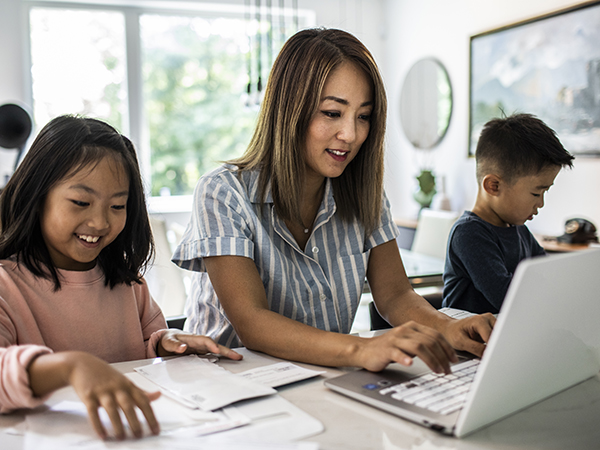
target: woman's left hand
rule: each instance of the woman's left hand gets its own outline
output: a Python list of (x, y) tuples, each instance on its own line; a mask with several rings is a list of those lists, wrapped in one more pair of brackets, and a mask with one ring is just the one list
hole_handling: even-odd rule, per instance
[(169, 329), (165, 332), (159, 342), (157, 353), (160, 356), (167, 356), (189, 354), (205, 354), (210, 353), (228, 358), (234, 360), (242, 360), (242, 355), (224, 346), (217, 344), (210, 338), (206, 336), (192, 334), (178, 330)]
[(466, 351), (475, 355), (481, 357), (492, 332), (496, 319), (490, 312), (485, 314), (477, 315), (459, 320), (451, 320), (444, 330), (440, 330), (446, 339), (455, 349)]

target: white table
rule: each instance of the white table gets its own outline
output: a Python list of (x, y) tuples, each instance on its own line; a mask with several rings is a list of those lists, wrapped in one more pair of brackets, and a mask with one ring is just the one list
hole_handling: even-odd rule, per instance
[[(430, 287), (435, 286), (439, 287), (443, 286), (443, 281), (442, 277), (444, 269), (445, 261), (441, 259), (409, 250), (400, 248), (400, 253), (407, 276), (413, 287)], [(370, 292), (368, 283), (365, 279), (365, 284), (363, 292)]]
[[(304, 381), (278, 389), (280, 395), (323, 423), (325, 431), (306, 440), (319, 443), (322, 450), (408, 449), (415, 450), (440, 449), (498, 450), (533, 449), (596, 449), (600, 447), (600, 378), (598, 376), (460, 440), (442, 435), (384, 412), (342, 396), (327, 389), (320, 378)], [(223, 360), (218, 363), (234, 373), (281, 360), (239, 348), (245, 359), (240, 362)], [(3, 431), (23, 420), (22, 414), (0, 416), (0, 449), (5, 450), (20, 450), (24, 447), (22, 437), (6, 435)], [(343, 370), (300, 364), (308, 368), (327, 371), (324, 377), (331, 377), (343, 374)], [(116, 364), (120, 370), (127, 372), (140, 365), (140, 361)]]
[(444, 269), (445, 261), (441, 259), (427, 255), (413, 252), (405, 249), (400, 249), (401, 258), (408, 277), (413, 287), (443, 286), (442, 276)]

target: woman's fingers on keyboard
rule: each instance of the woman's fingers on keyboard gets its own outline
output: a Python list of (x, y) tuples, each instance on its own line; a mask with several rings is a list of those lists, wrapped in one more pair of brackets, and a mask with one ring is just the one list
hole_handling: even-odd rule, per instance
[(440, 333), (428, 327), (413, 322), (409, 322), (391, 330), (384, 334), (372, 339), (367, 344), (365, 360), (361, 367), (374, 371), (382, 370), (389, 362), (396, 362), (405, 366), (412, 365), (412, 357), (419, 357), (429, 368), (438, 373), (450, 373), (450, 363), (457, 360), (456, 354), (450, 345)]
[(467, 351), (477, 356), (481, 357), (485, 348), (485, 343), (489, 340), (496, 320), (494, 316), (489, 314), (478, 315), (472, 316), (461, 320), (453, 321), (448, 327), (445, 333), (444, 333), (455, 348)]

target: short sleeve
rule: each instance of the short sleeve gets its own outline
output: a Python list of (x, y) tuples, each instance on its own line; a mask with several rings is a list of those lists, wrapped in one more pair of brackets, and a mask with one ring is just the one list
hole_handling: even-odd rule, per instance
[(203, 261), (204, 257), (229, 255), (253, 258), (254, 250), (253, 238), (254, 234), (252, 217), (254, 213), (246, 191), (241, 183), (231, 171), (224, 170), (214, 175), (200, 178), (195, 190), (192, 216), (182, 240), (176, 249), (172, 259), (174, 263), (185, 269), (201, 272), (206, 270)]
[(395, 239), (399, 236), (399, 231), (397, 226), (394, 221), (392, 216), (390, 203), (385, 193), (383, 195), (381, 213), (381, 218), (378, 226), (371, 234), (366, 241), (365, 246), (365, 252), (379, 245)]

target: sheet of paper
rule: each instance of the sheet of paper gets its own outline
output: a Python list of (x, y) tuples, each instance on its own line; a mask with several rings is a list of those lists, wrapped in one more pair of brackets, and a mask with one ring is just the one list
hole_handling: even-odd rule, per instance
[(160, 363), (135, 368), (136, 372), (144, 376), (160, 387), (161, 391), (172, 398), (191, 408), (199, 408), (205, 411), (215, 410), (241, 400), (268, 395), (276, 393), (274, 389), (239, 376), (228, 371), (212, 363), (192, 355), (167, 360)]
[(235, 440), (242, 442), (258, 442), (262, 443), (269, 442), (274, 443), (287, 442), (310, 438), (324, 431), (324, 425), (318, 420), (279, 395), (275, 395), (241, 402), (234, 407), (251, 419), (251, 423), (246, 426), (229, 430), (223, 433), (206, 436), (212, 441), (217, 441), (222, 439)]
[(198, 442), (198, 441), (186, 443), (185, 444), (189, 445), (185, 447), (181, 446), (174, 447), (174, 450), (213, 450), (217, 449), (222, 450), (319, 450), (319, 444), (312, 442), (286, 442), (282, 443), (264, 442), (257, 442), (255, 443), (243, 441), (234, 441), (212, 440), (205, 442)]
[(324, 371), (316, 371), (304, 368), (289, 362), (281, 362), (248, 370), (237, 374), (249, 380), (275, 388), (280, 386), (315, 377), (326, 372)]
[[(160, 405), (156, 404), (160, 399), (153, 403), (155, 413), (162, 427), (161, 434), (157, 436), (150, 436), (146, 427), (144, 438), (139, 440), (129, 439), (119, 442), (113, 440), (102, 441), (96, 436), (89, 423), (84, 405), (80, 402), (66, 401), (61, 402), (45, 412), (29, 414), (26, 419), (24, 437), (24, 450), (67, 450), (73, 447), (82, 450), (111, 449), (120, 450), (125, 449), (206, 450), (218, 448), (222, 450), (318, 450), (318, 444), (307, 442), (293, 443), (288, 441), (318, 433), (323, 430), (319, 422), (302, 412), (279, 396), (272, 396), (244, 403), (243, 408), (228, 407), (216, 413), (208, 413), (183, 407), (167, 399)], [(260, 424), (248, 428), (248, 432), (238, 435), (228, 435), (232, 430), (223, 433), (207, 434), (225, 430), (226, 422), (247, 424), (250, 420), (243, 409), (251, 413), (252, 421)], [(106, 414), (101, 412), (101, 418), (107, 429), (111, 428)], [(181, 412), (185, 414), (182, 419)]]
[[(46, 411), (27, 415), (25, 433), (25, 450), (54, 449), (63, 449), (71, 447), (80, 447), (95, 446), (101, 442), (90, 425), (86, 408), (82, 402), (62, 401)], [(185, 408), (167, 398), (160, 398), (152, 403), (154, 413), (161, 426), (161, 437), (171, 439), (174, 435), (188, 438), (208, 435), (248, 424), (251, 420), (237, 409), (230, 407), (214, 412), (207, 412)], [(105, 411), (100, 408), (99, 413), (101, 421), (110, 434), (112, 434), (112, 426)], [(144, 435), (149, 439), (157, 440), (151, 434), (139, 410), (138, 415), (144, 427)], [(127, 429), (127, 420), (123, 417), (123, 422)], [(111, 445), (115, 444), (114, 440)]]

